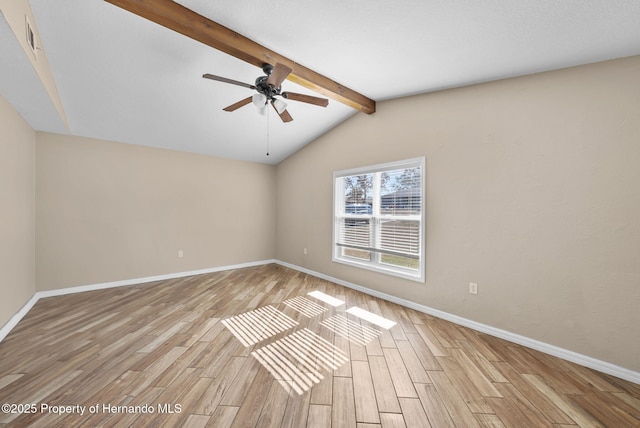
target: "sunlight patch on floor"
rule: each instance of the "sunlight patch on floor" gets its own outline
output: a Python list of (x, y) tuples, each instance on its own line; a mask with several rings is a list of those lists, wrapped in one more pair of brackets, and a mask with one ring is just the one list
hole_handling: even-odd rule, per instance
[(309, 318), (316, 316), (321, 314), (328, 309), (306, 298), (301, 296), (297, 296), (297, 297), (286, 300), (283, 303), (288, 306), (304, 315)]
[(320, 324), (328, 329), (352, 342), (362, 345), (366, 345), (373, 340), (380, 336), (381, 332), (370, 327), (364, 326), (341, 315), (336, 315), (321, 322)]
[(378, 326), (388, 330), (397, 323), (376, 314), (367, 311), (358, 307), (353, 307), (349, 308), (346, 312), (356, 316)]
[(345, 302), (332, 296), (326, 294), (320, 291), (316, 290), (316, 291), (309, 292), (308, 295), (313, 297), (326, 303), (334, 307), (342, 306)]
[[(273, 337), (274, 341), (254, 350), (251, 354), (274, 378), (289, 394), (303, 394), (324, 379), (326, 375), (349, 361), (349, 357), (330, 342), (311, 330), (305, 327), (276, 339), (276, 335), (299, 326), (298, 322), (272, 306), (264, 306), (220, 321), (247, 348)], [(354, 306), (346, 310), (347, 314), (357, 318), (350, 319), (340, 313), (320, 321), (319, 325), (355, 344), (366, 345), (380, 336), (382, 332), (359, 321), (362, 320), (388, 330), (397, 323), (361, 308)], [(329, 310), (344, 305), (344, 301), (317, 290), (306, 295), (326, 305), (319, 303), (306, 297), (298, 296), (286, 300), (281, 303), (310, 320), (319, 317)], [(316, 328), (320, 328), (313, 322)]]
[(228, 318), (221, 321), (244, 346), (248, 347), (275, 335), (298, 325), (296, 321), (271, 306), (266, 306)]
[(348, 357), (332, 344), (315, 333), (305, 328), (280, 339), (251, 353), (289, 393), (294, 392), (300, 395), (309, 390), (315, 384), (319, 383), (324, 377), (323, 372), (335, 370), (348, 361)]

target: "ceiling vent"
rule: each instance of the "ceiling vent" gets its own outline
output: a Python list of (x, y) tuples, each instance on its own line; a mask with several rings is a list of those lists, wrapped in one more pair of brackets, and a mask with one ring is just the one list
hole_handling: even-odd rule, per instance
[(36, 39), (35, 34), (33, 30), (33, 28), (27, 16), (25, 14), (26, 30), (26, 40), (35, 57), (36, 57), (37, 60), (37, 54)]

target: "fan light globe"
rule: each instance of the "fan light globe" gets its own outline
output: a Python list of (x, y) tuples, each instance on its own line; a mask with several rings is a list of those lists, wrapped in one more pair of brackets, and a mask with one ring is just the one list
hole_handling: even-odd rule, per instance
[(253, 104), (257, 107), (259, 114), (264, 116), (266, 114), (267, 98), (264, 94), (257, 93), (252, 96), (252, 100)]
[(286, 109), (287, 105), (286, 103), (279, 99), (275, 99), (273, 102), (273, 104), (278, 114), (282, 114)]
[(263, 94), (257, 93), (252, 96), (252, 101), (255, 106), (259, 109), (263, 109), (265, 107), (267, 99), (265, 95)]

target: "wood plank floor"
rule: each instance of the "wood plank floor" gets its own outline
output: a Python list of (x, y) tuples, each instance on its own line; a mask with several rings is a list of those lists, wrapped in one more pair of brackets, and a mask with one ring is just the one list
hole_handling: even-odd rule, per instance
[[(180, 279), (41, 299), (0, 345), (0, 403), (13, 403), (12, 412), (0, 414), (0, 425), (46, 427), (99, 426), (272, 427), (566, 427), (640, 427), (640, 386), (390, 303), (278, 265), (267, 265)], [(353, 305), (397, 323), (390, 330), (347, 312)], [(336, 307), (307, 293), (317, 290), (347, 303)]]

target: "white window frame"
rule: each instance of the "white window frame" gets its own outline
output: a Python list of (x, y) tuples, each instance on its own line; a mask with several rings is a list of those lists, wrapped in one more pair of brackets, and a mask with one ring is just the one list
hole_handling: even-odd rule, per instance
[[(333, 252), (332, 260), (335, 262), (366, 269), (423, 283), (425, 282), (425, 213), (426, 209), (425, 192), (425, 157), (420, 157), (399, 161), (333, 172), (333, 236), (332, 240)], [(410, 217), (406, 215), (398, 216), (398, 219), (419, 221), (419, 246), (418, 255), (419, 265), (417, 269), (403, 267), (382, 262), (380, 257), (382, 253), (370, 248), (371, 254), (371, 261), (343, 255), (343, 246), (338, 244), (340, 240), (341, 221), (345, 220), (345, 195), (343, 178), (358, 175), (373, 174), (372, 203), (372, 214), (357, 214), (355, 219), (375, 222), (371, 229), (373, 246), (379, 245), (379, 227), (381, 219), (387, 220), (395, 218), (387, 214), (381, 214), (380, 198), (381, 182), (380, 177), (383, 172), (416, 167), (420, 168), (421, 191), (420, 213)]]

